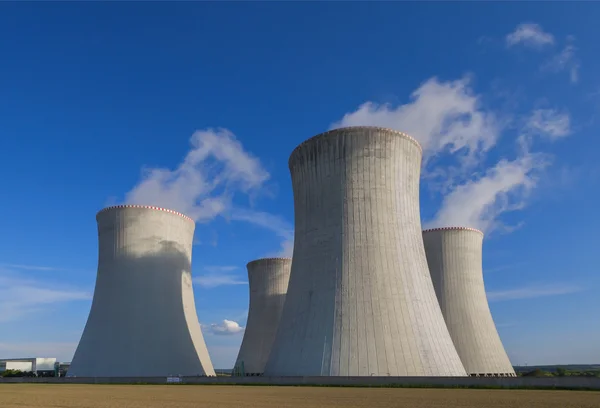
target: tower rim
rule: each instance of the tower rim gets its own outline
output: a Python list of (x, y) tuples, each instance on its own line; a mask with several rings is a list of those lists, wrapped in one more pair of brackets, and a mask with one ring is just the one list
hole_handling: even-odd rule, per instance
[(182, 213), (169, 209), (161, 207), (155, 206), (144, 205), (126, 204), (121, 204), (123, 205), (118, 205), (106, 207), (97, 212), (96, 217), (97, 219), (100, 214), (110, 211), (120, 209), (133, 208), (144, 209), (148, 209), (166, 212), (169, 213), (180, 216), (189, 221), (195, 223), (195, 221), (190, 217)]
[(375, 126), (347, 126), (329, 130), (318, 134), (307, 139), (294, 148), (289, 157), (288, 162), (288, 166), (291, 170), (295, 157), (300, 149), (307, 145), (315, 142), (315, 141), (326, 137), (332, 133), (347, 130), (377, 130), (391, 133), (404, 138), (416, 145), (422, 154), (423, 153), (423, 149), (420, 143), (413, 137), (404, 132), (390, 128)]
[(252, 264), (271, 261), (276, 261), (280, 260), (285, 261), (290, 261), (293, 259), (290, 257), (263, 257), (265, 258), (260, 258), (250, 261), (246, 264), (246, 268)]
[(458, 226), (450, 226), (446, 227), (441, 227), (426, 229), (422, 231), (423, 234), (428, 233), (434, 232), (453, 231), (467, 231), (476, 232), (482, 235), (485, 235), (484, 232), (478, 229), (470, 227)]

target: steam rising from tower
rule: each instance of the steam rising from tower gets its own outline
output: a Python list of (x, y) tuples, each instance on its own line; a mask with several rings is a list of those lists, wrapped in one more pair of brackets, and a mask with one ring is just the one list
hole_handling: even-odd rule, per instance
[(182, 375), (215, 375), (202, 334), (196, 313), (191, 276), (191, 262), (192, 242), (195, 224), (191, 219), (173, 211), (154, 207), (130, 205), (105, 208), (97, 214), (99, 245), (99, 254), (97, 278), (91, 310), (81, 339), (69, 370), (69, 376), (90, 377), (131, 377)]

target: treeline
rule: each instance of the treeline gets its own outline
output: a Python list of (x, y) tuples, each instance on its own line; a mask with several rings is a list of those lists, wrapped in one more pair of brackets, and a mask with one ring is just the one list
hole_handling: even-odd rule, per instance
[(553, 370), (545, 370), (538, 368), (528, 371), (521, 371), (516, 373), (520, 376), (527, 377), (563, 377), (567, 376), (580, 377), (600, 377), (600, 369), (576, 370), (570, 370), (560, 367), (558, 367)]
[(7, 369), (7, 370), (0, 372), (0, 376), (3, 377), (35, 377), (34, 373), (30, 371), (23, 371), (19, 370)]
[(6, 377), (4, 378), (15, 377), (54, 377), (56, 373), (52, 372), (38, 372), (37, 374), (31, 371), (24, 371), (11, 369), (7, 369), (7, 370), (0, 372), (0, 377)]

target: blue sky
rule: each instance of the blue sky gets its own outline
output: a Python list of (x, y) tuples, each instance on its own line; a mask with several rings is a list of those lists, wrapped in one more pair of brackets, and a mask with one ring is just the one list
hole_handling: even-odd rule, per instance
[(2, 196), (0, 218), (0, 357), (51, 356), (70, 361), (89, 312), (97, 262), (96, 212), (106, 205), (127, 202), (162, 205), (185, 212), (198, 219), (193, 258), (197, 310), (215, 367), (231, 367), (243, 335), (248, 303), (245, 263), (255, 258), (290, 252), (293, 235), (293, 200), (286, 160), (295, 146), (309, 137), (338, 125), (381, 125), (407, 131), (421, 141), (425, 151), (421, 199), (423, 226), (464, 225), (485, 229), (484, 254), (485, 279), (494, 318), (513, 364), (600, 363), (600, 327), (595, 311), (600, 307), (597, 250), (599, 183), (600, 58), (597, 52), (599, 5), (592, 3), (426, 3), (116, 3), (0, 3), (0, 164)]

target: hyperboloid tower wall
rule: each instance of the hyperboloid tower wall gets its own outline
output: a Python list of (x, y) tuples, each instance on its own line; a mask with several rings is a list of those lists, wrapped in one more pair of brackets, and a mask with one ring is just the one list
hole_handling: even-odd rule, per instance
[(462, 227), (451, 227), (423, 231), (424, 244), (430, 271), (438, 299), (448, 328), (467, 373), (473, 376), (515, 376), (515, 372), (506, 353), (496, 329), (489, 307), (485, 291), (482, 268), (482, 252), (483, 232), (474, 229)]
[(255, 260), (247, 264), (249, 283), (250, 297), (248, 318), (243, 340), (237, 359), (234, 372), (238, 375), (258, 375), (262, 374), (271, 350), (281, 315), (288, 287), (291, 264), (291, 258), (269, 258)]
[(349, 376), (466, 376), (445, 324), (428, 271), (421, 232), (419, 204), (419, 180), (422, 149), (415, 140), (400, 132), (376, 127), (352, 127), (334, 130), (316, 136), (299, 145), (292, 153), (289, 162), (294, 193), (295, 225), (294, 253), (287, 296), (275, 341), (264, 375)]
[(104, 208), (96, 216), (98, 226), (99, 254), (97, 277), (91, 310), (81, 339), (69, 370), (69, 376), (90, 377), (134, 377), (180, 375), (215, 375), (197, 318), (191, 276), (191, 263), (192, 243), (195, 224), (193, 220), (174, 211), (153, 207), (129, 205)]

